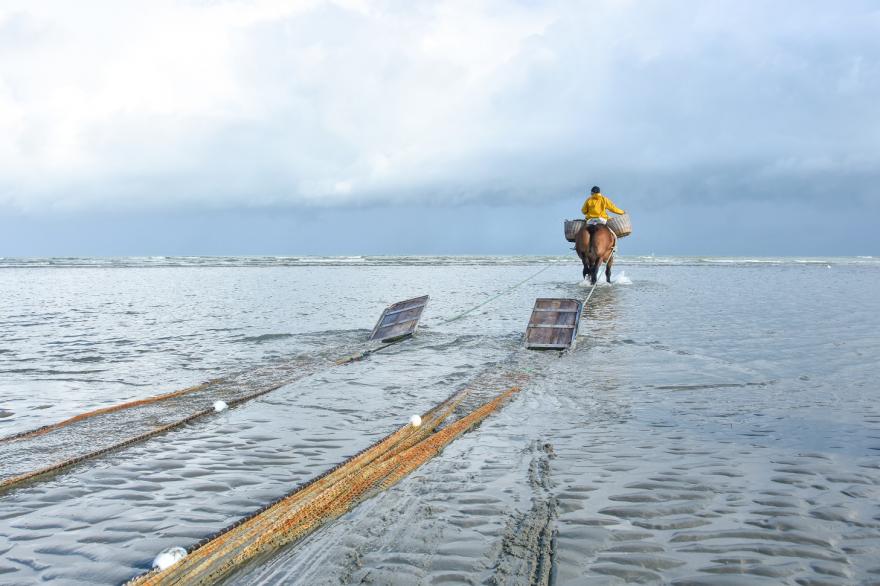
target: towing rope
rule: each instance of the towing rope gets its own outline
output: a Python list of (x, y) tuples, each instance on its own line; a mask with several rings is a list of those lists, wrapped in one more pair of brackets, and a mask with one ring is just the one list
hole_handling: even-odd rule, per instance
[[(597, 287), (600, 282), (599, 278), (592, 286), (588, 294), (582, 303), (581, 320), (585, 316), (587, 305)], [(612, 231), (615, 237), (614, 245), (607, 261), (603, 264), (607, 267), (608, 262), (610, 262), (616, 252), (617, 240), (618, 238), (616, 234)], [(572, 351), (571, 347), (568, 348), (561, 353), (566, 354)]]
[(548, 262), (544, 267), (528, 277), (488, 299), (451, 318), (444, 320), (443, 324), (453, 322), (484, 306), (498, 298), (510, 292), (549, 268), (552, 265)]
[(382, 344), (373, 348), (368, 348), (347, 356), (335, 361), (335, 365), (342, 365), (361, 360), (371, 355), (387, 348), (409, 338), (410, 336), (399, 338), (390, 342)]
[(589, 301), (598, 284), (598, 280), (597, 279), (597, 283), (593, 284), (588, 294), (582, 303), (585, 308), (588, 301)]
[[(586, 308), (586, 305), (592, 296), (600, 281), (597, 277), (597, 282), (593, 284), (587, 296), (583, 301), (582, 305)], [(603, 266), (607, 267), (608, 264), (612, 259), (616, 251), (617, 239), (618, 238), (615, 233), (615, 242), (610, 255), (609, 254), (608, 260), (603, 263)], [(584, 316), (585, 311), (580, 315)], [(601, 270), (596, 272), (601, 273)], [(613, 230), (611, 234), (614, 234)]]
[[(144, 441), (182, 426), (193, 421), (217, 413), (213, 407), (209, 407), (140, 434), (125, 439), (104, 447), (40, 468), (0, 480), (0, 494), (5, 492), (23, 483), (57, 473), (83, 462)], [(41, 436), (79, 422), (98, 416), (152, 404), (204, 390), (212, 384), (222, 381), (224, 379), (215, 379), (192, 387), (143, 399), (131, 401), (82, 413), (59, 422), (0, 438), (0, 444)], [(450, 323), (459, 319), (510, 292), (548, 269), (551, 265), (547, 263), (541, 269), (483, 302), (443, 322)], [(360, 360), (409, 338), (402, 338), (379, 346), (363, 350), (335, 361), (335, 365), (342, 365)], [(266, 394), (292, 382), (286, 381), (243, 396), (226, 400), (227, 407), (232, 407)]]
[(459, 419), (436, 431), (468, 394), (467, 390), (458, 392), (425, 414), (421, 427), (406, 426), (270, 505), (191, 548), (189, 554), (180, 561), (164, 570), (154, 570), (130, 580), (130, 585), (212, 584), (257, 556), (266, 554), (284, 545), (302, 538), (330, 520), (337, 518), (367, 498), (392, 486), (433, 457), (458, 437), (471, 429), (504, 404), (519, 388), (513, 386)]

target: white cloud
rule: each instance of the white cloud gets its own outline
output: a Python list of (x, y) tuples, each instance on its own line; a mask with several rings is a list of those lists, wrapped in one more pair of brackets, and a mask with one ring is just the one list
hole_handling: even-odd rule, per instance
[(859, 160), (859, 170), (877, 163), (880, 18), (868, 3), (736, 2), (478, 2), (156, 1), (150, 3), (90, 0), (79, 2), (6, 0), (0, 14), (0, 202), (23, 210), (197, 206), (227, 207), (384, 201), (529, 200), (554, 197), (606, 179), (625, 189), (654, 189), (660, 183), (682, 190), (703, 188), (719, 197), (738, 188), (760, 193), (770, 169), (775, 190), (788, 179), (815, 178), (817, 168), (839, 183)]

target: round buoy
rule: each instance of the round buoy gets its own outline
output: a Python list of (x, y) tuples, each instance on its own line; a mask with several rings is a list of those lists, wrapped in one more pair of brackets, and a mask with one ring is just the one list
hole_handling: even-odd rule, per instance
[(154, 559), (152, 565), (154, 569), (163, 570), (173, 565), (184, 558), (187, 554), (186, 549), (176, 546), (161, 551)]
[(421, 425), (422, 421), (420, 416), (416, 414), (417, 415), (412, 415), (410, 419), (410, 424), (414, 427), (418, 427)]
[(220, 412), (228, 408), (227, 402), (220, 400), (213, 402), (213, 407), (215, 411), (216, 412)]

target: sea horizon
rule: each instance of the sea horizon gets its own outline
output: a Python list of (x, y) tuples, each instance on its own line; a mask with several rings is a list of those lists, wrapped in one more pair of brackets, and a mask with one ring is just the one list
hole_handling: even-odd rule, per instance
[[(555, 264), (580, 264), (580, 260), (573, 254), (392, 254), (339, 255), (253, 254), (231, 255), (102, 255), (42, 256), (0, 256), (0, 268), (60, 268), (137, 267), (258, 266), (356, 266), (411, 265), (457, 265), (504, 264), (508, 265)], [(622, 254), (614, 256), (617, 265), (694, 265), (817, 264), (880, 265), (880, 255), (835, 255), (823, 256), (801, 255), (655, 255)]]
[[(0, 574), (12, 582), (122, 583), (150, 569), (154, 559), (169, 548), (189, 548), (262, 509), (460, 391), (469, 390), (472, 409), (515, 384), (522, 389), (505, 406), (407, 478), (304, 539), (246, 565), (230, 583), (244, 584), (442, 581), (450, 576), (480, 583), (529, 564), (551, 564), (562, 584), (613, 576), (709, 584), (721, 571), (788, 582), (824, 579), (831, 572), (864, 583), (874, 577), (880, 534), (873, 528), (880, 513), (873, 486), (880, 485), (875, 353), (878, 349), (877, 257), (621, 256), (593, 292), (574, 253), (553, 256), (489, 255), (34, 257), (1, 260), (0, 315), (0, 482), (69, 461), (75, 463), (1, 494), (0, 538), (10, 543)], [(585, 301), (574, 348), (567, 352), (528, 350), (523, 337), (537, 298)], [(360, 360), (377, 319), (392, 303), (428, 295), (416, 336)], [(28, 433), (79, 416), (80, 420), (50, 433)], [(210, 407), (219, 400), (231, 406), (220, 413)], [(523, 534), (533, 545), (516, 549)]]

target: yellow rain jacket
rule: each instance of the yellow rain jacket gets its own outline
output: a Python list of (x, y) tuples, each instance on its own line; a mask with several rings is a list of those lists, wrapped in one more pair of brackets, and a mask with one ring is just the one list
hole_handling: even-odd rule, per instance
[(626, 212), (616, 207), (612, 201), (600, 193), (596, 193), (587, 198), (582, 207), (582, 212), (585, 216), (587, 220), (594, 218), (602, 218), (607, 220), (609, 217), (606, 210), (621, 215)]

